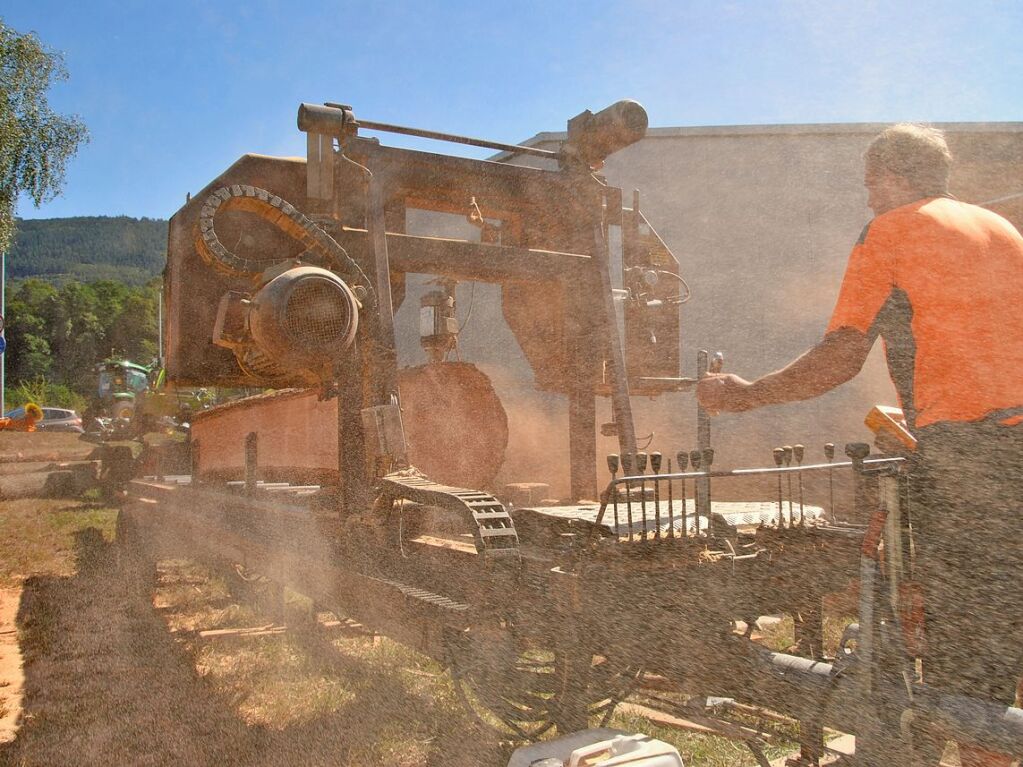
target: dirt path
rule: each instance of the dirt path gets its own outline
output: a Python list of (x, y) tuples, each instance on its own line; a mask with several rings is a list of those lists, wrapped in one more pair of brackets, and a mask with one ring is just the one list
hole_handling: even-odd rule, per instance
[(22, 590), (17, 588), (0, 589), (0, 744), (8, 743), (15, 738), (20, 717), (24, 678), (22, 664), (22, 658), (17, 635), (16, 618)]
[[(321, 765), (335, 767), (369, 767), (385, 763), (392, 767), (470, 767), (505, 764), (508, 757), (474, 743), (462, 716), (450, 717), (451, 701), (436, 700), (439, 682), (417, 675), (407, 652), (389, 644), (370, 660), (364, 656), (375, 646), (371, 638), (357, 641), (363, 652), (338, 653), (318, 671), (328, 670), (335, 683), (351, 689), (340, 705), (295, 716), (296, 694), (322, 696), (332, 689), (312, 676), (313, 689), (293, 671), (295, 648), (280, 636), (251, 640), (231, 639), (204, 649), (168, 631), (172, 613), (154, 609), (151, 592), (142, 588), (137, 576), (116, 567), (117, 544), (108, 543), (93, 526), (76, 533), (74, 575), (36, 575), (26, 579), (16, 617), (24, 660), (23, 717), (15, 741), (0, 745), (0, 767), (147, 765), (204, 766)], [(242, 666), (269, 663), (263, 682), (232, 683)], [(180, 588), (197, 592), (187, 581)]]
[(26, 579), (17, 620), (22, 632), (25, 669), (23, 721), (15, 742), (0, 746), (0, 765), (218, 765), (252, 763), (260, 733), (238, 721), (222, 703), (213, 698), (146, 599), (131, 589), (114, 569), (111, 548), (94, 530), (84, 530), (78, 541), (78, 574), (72, 577), (37, 576)]

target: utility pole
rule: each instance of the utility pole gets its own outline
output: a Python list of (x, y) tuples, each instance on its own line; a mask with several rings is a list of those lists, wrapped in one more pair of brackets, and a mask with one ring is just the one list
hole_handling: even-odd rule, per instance
[[(4, 346), (6, 341), (5, 336), (5, 317), (6, 267), (6, 253), (0, 250), (0, 338), (4, 339)], [(5, 349), (0, 355), (0, 417), (2, 417), (5, 411)]]

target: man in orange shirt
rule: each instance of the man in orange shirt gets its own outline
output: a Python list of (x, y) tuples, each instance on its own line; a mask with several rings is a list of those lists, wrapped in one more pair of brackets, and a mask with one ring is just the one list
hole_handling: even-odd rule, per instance
[[(711, 375), (699, 383), (698, 399), (708, 411), (739, 411), (811, 398), (840, 385), (858, 374), (878, 334), (884, 339), (889, 369), (909, 425), (918, 440), (919, 469), (913, 473), (918, 507), (914, 528), (926, 604), (925, 681), (948, 691), (1014, 704), (1016, 681), (1023, 670), (1023, 595), (1018, 584), (1023, 570), (1023, 356), (1023, 239), (1008, 221), (990, 211), (954, 200), (947, 192), (951, 155), (940, 130), (911, 125), (896, 125), (877, 136), (865, 154), (867, 199), (875, 215), (852, 250), (836, 306), (823, 341), (784, 368), (751, 382), (732, 375)], [(961, 745), (963, 766), (1009, 764), (1006, 758)]]

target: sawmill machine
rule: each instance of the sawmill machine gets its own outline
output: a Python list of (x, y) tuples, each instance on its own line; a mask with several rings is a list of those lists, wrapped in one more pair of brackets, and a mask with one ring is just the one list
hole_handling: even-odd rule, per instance
[[(564, 140), (551, 148), (505, 144), (361, 120), (348, 104), (301, 105), (297, 124), (308, 140), (306, 159), (244, 155), (171, 218), (165, 285), (167, 376), (179, 386), (259, 387), (266, 392), (197, 414), (192, 425), (191, 475), (174, 478), (158, 475), (131, 482), (118, 534), (146, 559), (173, 555), (244, 566), (439, 660), (449, 668), (462, 700), (486, 724), (514, 737), (536, 738), (553, 726), (568, 732), (606, 718), (626, 697), (643, 694), (645, 705), (710, 721), (743, 739), (762, 762), (770, 725), (797, 731), (805, 765), (822, 758), (825, 724), (856, 733), (877, 753), (902, 753), (898, 718), (907, 707), (905, 652), (893, 631), (898, 615), (881, 607), (902, 570), (905, 472), (902, 459), (868, 457), (867, 446), (850, 446), (848, 460), (806, 461), (802, 446), (778, 448), (773, 467), (723, 470), (711, 446), (708, 414), (698, 411), (696, 433), (649, 451), (638, 447), (631, 398), (661, 396), (673, 408), (721, 358), (700, 352), (694, 377), (683, 377), (679, 310), (688, 292), (676, 259), (640, 210), (638, 192), (628, 200), (599, 173), (605, 159), (645, 136), (647, 113), (634, 101), (569, 119)], [(555, 501), (501, 498), (494, 485), (508, 446), (508, 416), (489, 378), (459, 351), (455, 288), (459, 281), (499, 285), (502, 317), (525, 359), (534, 388), (564, 403), (567, 443), (568, 494)], [(822, 598), (864, 573), (859, 630), (848, 628), (835, 658), (825, 658)], [(487, 161), (393, 147), (365, 135), (378, 130), (492, 148), (502, 154)], [(784, 654), (754, 641), (759, 616), (791, 615), (795, 642)], [(399, 341), (418, 334), (394, 318), (415, 316), (426, 365), (399, 367)], [(472, 236), (409, 233), (410, 222), (424, 217), (463, 223)], [(434, 281), (414, 312), (401, 312), (408, 274), (429, 275)], [(617, 452), (605, 459), (611, 482), (598, 486), (598, 433), (617, 438)], [(730, 483), (760, 482), (759, 496), (730, 499)], [(986, 707), (970, 721), (975, 731), (1001, 715)], [(609, 399), (610, 422), (598, 424), (599, 398)], [(1018, 737), (1018, 729), (996, 735), (997, 746)], [(813, 494), (829, 486), (830, 504)]]

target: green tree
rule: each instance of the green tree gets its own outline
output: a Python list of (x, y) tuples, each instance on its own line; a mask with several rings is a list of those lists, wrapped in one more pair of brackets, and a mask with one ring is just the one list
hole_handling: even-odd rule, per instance
[(94, 366), (103, 351), (103, 329), (97, 313), (97, 297), (90, 286), (70, 281), (61, 288), (55, 300), (49, 303), (46, 317), (50, 333), (49, 341), (52, 354), (54, 379), (76, 391), (83, 392), (90, 390), (95, 377)]
[(44, 46), (33, 33), (21, 34), (0, 21), (0, 251), (6, 251), (12, 241), (15, 225), (14, 215), (19, 194), (23, 192), (31, 198), (37, 207), (61, 192), (67, 162), (87, 138), (87, 129), (77, 117), (58, 114), (48, 105), (47, 92), (55, 82), (68, 79), (62, 56)]
[(91, 398), (96, 390), (96, 364), (109, 357), (124, 358), (146, 365), (157, 355), (157, 311), (159, 296), (159, 280), (154, 280), (143, 287), (130, 287), (107, 281), (88, 284), (70, 281), (58, 288), (40, 279), (29, 279), (18, 283), (8, 296), (8, 335), (18, 340), (9, 346), (6, 359), (9, 383), (13, 389), (20, 384), (27, 384), (22, 393), (39, 390), (45, 384), (48, 398), (42, 405), (66, 401), (71, 394)]
[(148, 364), (157, 354), (157, 297), (145, 290), (135, 290), (125, 299), (121, 311), (112, 325), (108, 339), (113, 354), (143, 364)]
[(50, 374), (52, 357), (49, 342), (50, 331), (46, 318), (58, 291), (51, 285), (35, 278), (23, 281), (8, 293), (6, 311), (6, 333), (8, 340), (16, 339), (15, 343), (9, 344), (5, 353), (6, 376), (9, 382), (29, 381)]

